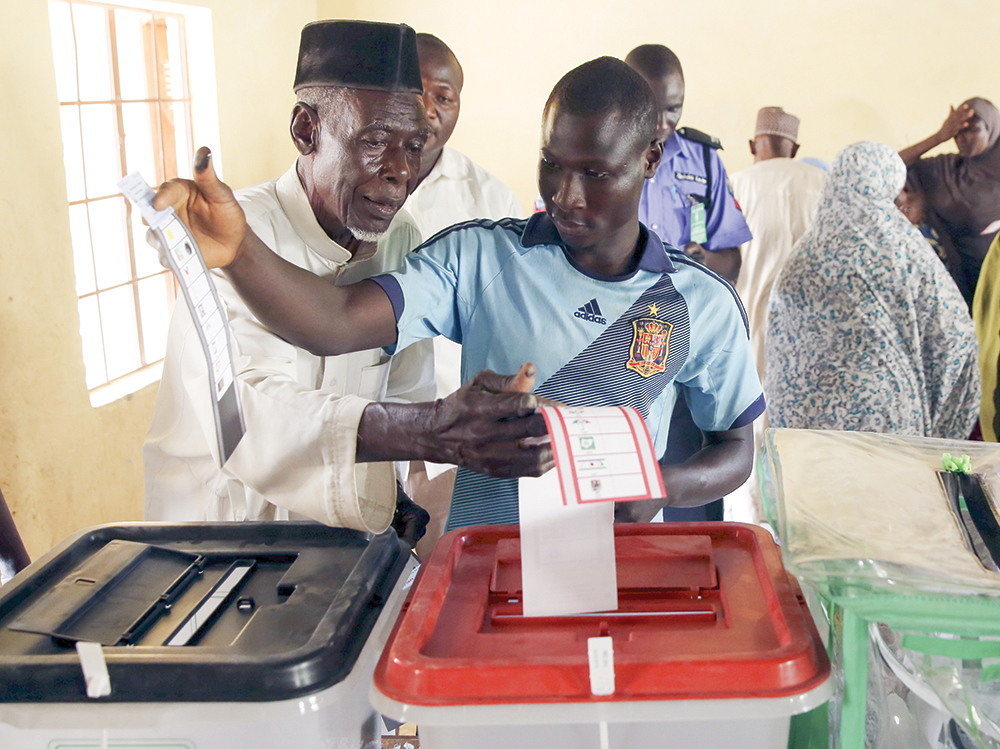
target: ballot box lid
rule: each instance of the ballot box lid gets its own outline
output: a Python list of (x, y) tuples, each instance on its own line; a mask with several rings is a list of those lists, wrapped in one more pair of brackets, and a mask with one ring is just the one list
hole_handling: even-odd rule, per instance
[(104, 702), (272, 701), (305, 695), (338, 684), (349, 674), (410, 554), (392, 530), (378, 536), (306, 522), (238, 523), (141, 523), (99, 526), (75, 534), (0, 588), (0, 702), (68, 702), (88, 700), (77, 642), (101, 643), (112, 688)]
[[(619, 606), (614, 612), (558, 617), (525, 617), (521, 614), (520, 558), (517, 526), (467, 527), (444, 535), (422, 570), (405, 613), (398, 621), (375, 672), (375, 689), (394, 703), (431, 706), (662, 700), (697, 700), (783, 698), (815, 690), (828, 678), (830, 665), (797, 582), (785, 571), (772, 537), (760, 527), (733, 523), (616, 524), (615, 537)], [(588, 638), (612, 637), (615, 690), (611, 696), (592, 695), (588, 657)]]

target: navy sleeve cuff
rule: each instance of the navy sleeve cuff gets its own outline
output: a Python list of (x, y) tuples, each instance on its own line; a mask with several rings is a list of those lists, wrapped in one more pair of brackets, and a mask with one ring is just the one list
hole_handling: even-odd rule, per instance
[(766, 408), (764, 394), (762, 393), (734, 422), (729, 429), (735, 429), (750, 424), (764, 412)]
[(371, 277), (370, 279), (379, 285), (387, 295), (391, 303), (397, 324), (404, 310), (405, 304), (404, 296), (401, 287), (395, 277), (387, 274)]

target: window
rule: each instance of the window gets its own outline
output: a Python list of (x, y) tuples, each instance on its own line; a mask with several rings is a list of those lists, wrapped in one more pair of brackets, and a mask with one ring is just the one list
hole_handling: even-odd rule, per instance
[[(138, 170), (153, 185), (175, 176), (189, 176), (195, 132), (187, 50), (188, 8), (157, 3), (140, 8), (75, 0), (50, 0), (49, 7), (64, 153), (70, 221), (87, 387), (96, 406), (158, 379), (165, 348), (168, 322), (176, 292), (173, 276), (159, 265), (155, 252), (146, 245), (140, 215), (118, 192), (117, 181), (126, 174)], [(214, 107), (214, 81), (211, 92)]]

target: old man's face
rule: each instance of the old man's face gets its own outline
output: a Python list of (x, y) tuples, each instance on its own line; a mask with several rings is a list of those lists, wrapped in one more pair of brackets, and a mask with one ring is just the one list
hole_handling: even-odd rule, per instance
[(372, 241), (387, 230), (392, 219), (416, 185), (427, 130), (420, 96), (412, 93), (392, 93), (359, 89), (344, 89), (340, 106), (321, 117), (312, 158), (309, 200), (318, 221), (333, 239), (345, 228), (360, 241)]

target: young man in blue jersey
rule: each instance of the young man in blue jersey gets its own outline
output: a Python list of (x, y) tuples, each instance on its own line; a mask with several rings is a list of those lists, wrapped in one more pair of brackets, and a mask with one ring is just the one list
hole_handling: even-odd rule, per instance
[[(616, 58), (599, 58), (569, 72), (555, 87), (544, 109), (538, 183), (547, 210), (526, 220), (476, 221), (450, 228), (423, 246), (399, 272), (336, 288), (275, 256), (247, 227), (226, 188), (207, 163), (194, 182), (175, 180), (160, 188), (156, 206), (173, 205), (195, 231), (209, 265), (222, 266), (261, 320), (284, 338), (317, 353), (329, 354), (379, 346), (396, 351), (421, 338), (444, 335), (463, 344), (463, 380), (486, 368), (509, 373), (530, 360), (538, 372), (535, 393), (573, 405), (636, 407), (647, 421), (658, 455), (664, 452), (673, 404), (683, 394), (706, 437), (705, 448), (681, 464), (661, 466), (668, 499), (619, 505), (616, 520), (650, 520), (663, 505), (694, 507), (739, 487), (749, 473), (753, 455), (751, 423), (765, 408), (749, 344), (745, 316), (732, 287), (679, 251), (663, 243), (638, 222), (638, 206), (644, 182), (655, 173), (663, 148), (656, 138), (656, 105), (649, 87), (638, 74)], [(459, 472), (448, 526), (517, 522), (517, 480), (492, 478), (468, 471)], [(381, 459), (425, 458), (435, 449), (400, 436), (395, 426), (411, 417), (382, 403), (366, 407), (358, 440), (359, 455), (378, 453)], [(389, 146), (372, 132), (365, 144), (374, 153)]]

